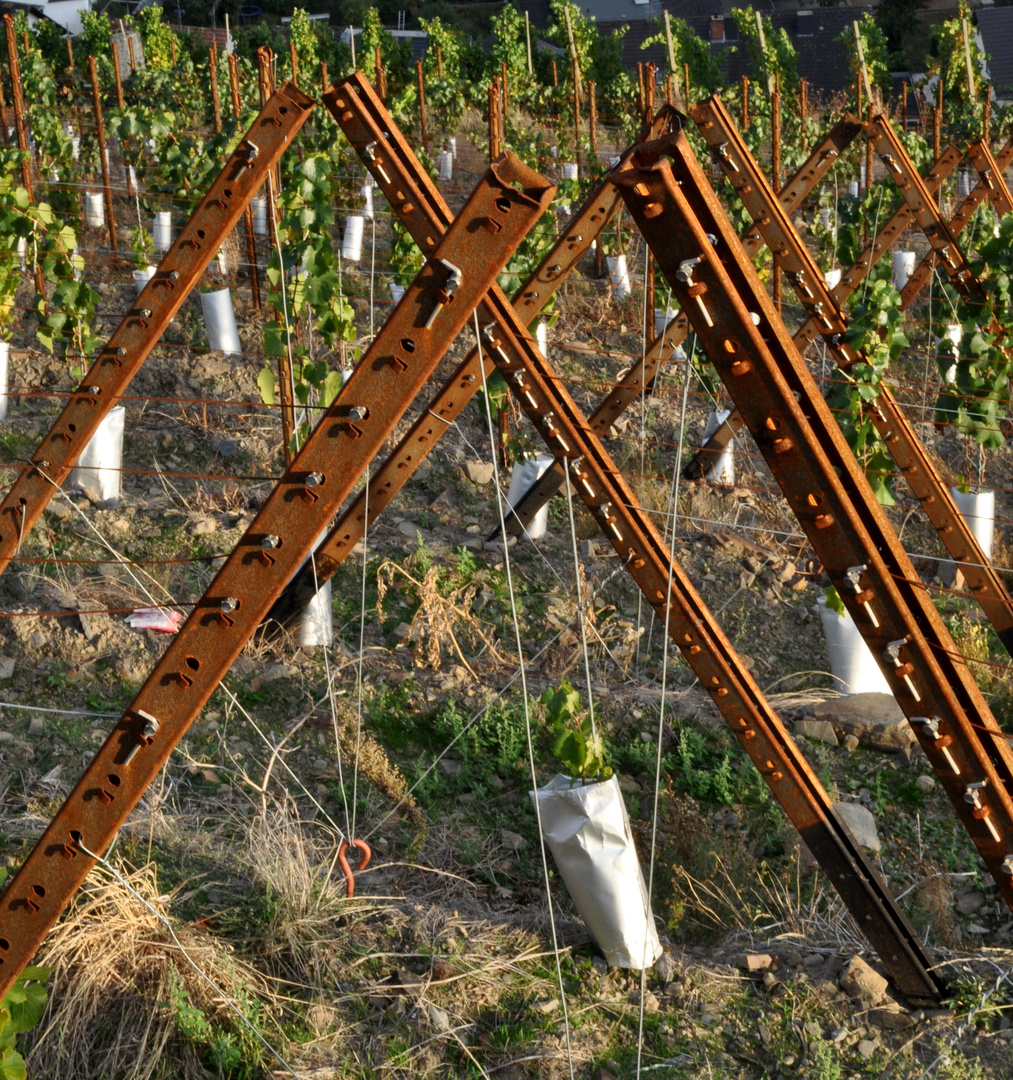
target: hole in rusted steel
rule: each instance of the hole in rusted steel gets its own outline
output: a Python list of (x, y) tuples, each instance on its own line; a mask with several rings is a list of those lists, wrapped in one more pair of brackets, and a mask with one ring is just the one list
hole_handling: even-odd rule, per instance
[(647, 196), (650, 192), (648, 187), (643, 183), (639, 183), (635, 185), (634, 190), (637, 195), (643, 196)]
[(120, 777), (116, 774), (112, 773), (107, 775), (107, 779), (110, 784), (115, 787), (120, 785), (121, 781)]
[(723, 344), (725, 351), (730, 354), (735, 354), (737, 348), (735, 343), (730, 339), (726, 339)]
[(205, 230), (201, 229), (197, 229), (196, 233), (199, 238), (204, 239), (206, 235)]
[(192, 656), (187, 656), (185, 661), (188, 668), (194, 671), (200, 670), (200, 661), (196, 658)]
[(404, 338), (401, 342), (402, 348), (409, 353), (414, 352), (415, 348), (415, 343), (412, 339), (408, 338)]
[(231, 189), (224, 189), (223, 193), (225, 198), (227, 198), (227, 199), (232, 197), (232, 193)]
[(32, 891), (39, 897), (43, 897), (46, 895), (46, 891), (44, 887), (37, 884), (32, 887)]
[(82, 839), (82, 835), (79, 831), (73, 830), (70, 833), (71, 837), (76, 843), (80, 843)]
[(508, 199), (501, 197), (495, 201), (496, 208), (505, 213), (509, 211), (511, 205)]
[(10, 942), (5, 938), (0, 938), (0, 949), (7, 950), (10, 948)]
[(823, 498), (821, 495), (810, 493), (807, 497), (807, 501), (810, 506), (814, 508), (820, 507), (823, 503)]
[(287, 115), (288, 110), (286, 106), (282, 106), (279, 108), (279, 112), (283, 115)]

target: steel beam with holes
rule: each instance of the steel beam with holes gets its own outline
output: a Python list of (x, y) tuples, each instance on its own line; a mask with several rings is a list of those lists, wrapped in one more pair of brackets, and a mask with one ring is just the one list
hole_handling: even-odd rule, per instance
[[(684, 313), (680, 311), (666, 328), (665, 332), (652, 343), (643, 358), (637, 359), (624, 379), (610, 391), (588, 419), (595, 432), (604, 436), (615, 421), (642, 393), (644, 387), (652, 384), (662, 360), (687, 338), (688, 324)], [(793, 213), (812, 189), (826, 174), (862, 129), (861, 124), (849, 115), (834, 126), (814, 148), (807, 159), (781, 190), (779, 199), (786, 213)], [(507, 522), (507, 532), (519, 535), (562, 484), (561, 472), (558, 465), (546, 471), (518, 501)], [(704, 473), (715, 462), (734, 432), (730, 431), (723, 445), (721, 435), (711, 439), (706, 450), (697, 455), (693, 464)], [(763, 248), (762, 237), (754, 224), (743, 237), (743, 246), (752, 256)], [(675, 116), (679, 115), (670, 105), (661, 110)], [(499, 534), (497, 528), (490, 539)]]
[[(461, 413), (481, 386), (482, 368), (476, 347), (467, 356), (350, 505), (315, 552), (314, 560), (300, 571), (278, 599), (267, 618), (283, 626), (298, 616), (323, 582), (329, 579), (435, 446), (446, 429)], [(576, 214), (511, 303), (528, 325), (560, 287), (620, 207), (622, 199), (606, 179)], [(370, 160), (371, 149), (382, 143), (406, 170), (414, 156), (367, 80), (359, 72), (338, 84), (325, 99), (350, 143), (368, 165), (389, 201), (396, 196), (388, 173)], [(654, 138), (663, 134), (673, 117), (663, 110), (651, 125), (649, 134)], [(431, 208), (443, 228), (452, 220), (450, 211), (441, 200)], [(495, 365), (485, 358), (486, 377), (492, 374)]]
[(969, 266), (966, 258), (956, 239), (957, 234), (949, 226), (910, 159), (903, 145), (887, 119), (880, 114), (865, 123), (866, 134), (911, 211), (917, 224), (926, 237), (957, 290), (966, 298), (982, 297), (983, 293)]
[[(843, 343), (848, 318), (826, 285), (823, 276), (765, 178), (720, 99), (713, 97), (690, 108), (690, 112), (725, 171), (726, 175), (796, 293), (811, 323), (816, 323), (831, 355), (845, 374), (857, 363), (868, 363), (866, 355)], [(882, 382), (878, 397), (867, 409), (871, 421), (952, 558), (960, 562), (971, 592), (984, 611), (1008, 652), (1013, 653), (1013, 600), (954, 501), (947, 483), (942, 479), (889, 386)]]
[(0, 998), (28, 961), (94, 863), (82, 849), (103, 853), (165, 761), (320, 535), (461, 330), (513, 251), (550, 203), (554, 188), (509, 154), (494, 162), (447, 233), (434, 238), (427, 262), (358, 365), (207, 590), (0, 900)]
[[(484, 356), (491, 357), (555, 456), (567, 469), (574, 488), (592, 513), (742, 745), (891, 972), (900, 991), (914, 1002), (937, 1002), (941, 988), (916, 937), (877, 874), (837, 817), (830, 799), (682, 569), (675, 562), (646, 512), (639, 506), (617, 468), (555, 372), (533, 343), (523, 320), (498, 288), (491, 289), (483, 307), (489, 320), (482, 331)], [(385, 130), (372, 148), (371, 171), (398, 198), (389, 201), (419, 246), (439, 237), (442, 200), (432, 182), (387, 117)], [(340, 124), (351, 124), (357, 108), (349, 94), (361, 94), (349, 79), (332, 98)]]
[[(903, 204), (894, 213), (856, 260), (843, 274), (840, 281), (830, 293), (839, 308), (867, 277), (892, 244), (913, 221), (913, 214), (907, 205)], [(683, 475), (690, 479), (703, 476), (741, 428), (743, 422), (737, 411), (733, 410), (727, 419), (701, 448), (684, 470)], [(927, 190), (935, 194), (960, 162), (962, 153), (951, 144), (930, 169), (924, 179)], [(793, 341), (802, 353), (821, 335), (820, 322), (811, 318), (793, 335)], [(909, 301), (918, 293), (912, 292)]]
[[(987, 187), (980, 179), (949, 220), (949, 229), (954, 236), (959, 236), (970, 221), (977, 210), (989, 195)], [(901, 292), (902, 302), (902, 310), (906, 310), (919, 294), (929, 280), (937, 263), (937, 253), (931, 249), (923, 258)], [(1001, 176), (1013, 160), (1013, 135), (1011, 135), (995, 158)], [(935, 195), (934, 190), (926, 183), (929, 193)]]
[(7, 569), (26, 535), (67, 476), (98, 426), (120, 399), (140, 367), (170, 323), (218, 249), (313, 108), (315, 102), (289, 83), (273, 94), (239, 144), (156, 270), (84, 377), (78, 391), (71, 397), (30, 460), (33, 467), (25, 468), (0, 504), (0, 575)]
[(1013, 212), (1013, 201), (1004, 176), (1004, 168), (999, 165), (993, 156), (987, 142), (983, 139), (971, 143), (968, 148), (968, 154), (980, 177), (980, 181), (987, 189), (989, 198), (1000, 217)]
[(888, 681), (942, 785), (1008, 904), (1013, 908), (1013, 754), (940, 617), (740, 243), (685, 137), (679, 134), (664, 148), (668, 158), (642, 156), (641, 165), (616, 178), (626, 202), (785, 496)]

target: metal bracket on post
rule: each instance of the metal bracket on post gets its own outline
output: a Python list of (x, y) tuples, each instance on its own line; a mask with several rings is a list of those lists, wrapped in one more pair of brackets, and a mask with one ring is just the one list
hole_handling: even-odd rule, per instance
[[(0, 504), (0, 575), (7, 569), (20, 544), (71, 470), (78, 457), (107, 414), (117, 404), (137, 372), (266, 177), (268, 169), (276, 162), (309, 115), (315, 102), (291, 86), (283, 86), (269, 99), (143, 290), (83, 378), (80, 392), (70, 398), (31, 458), (33, 467), (23, 471)], [(251, 156), (250, 148), (256, 146), (260, 152)]]
[[(903, 641), (900, 667), (883, 660), (883, 669), (906, 716), (939, 716), (958, 775), (932, 739), (919, 732), (920, 741), (943, 786), (1008, 903), (1013, 907), (1013, 883), (1001, 867), (1013, 841), (1013, 753), (955, 647), (807, 368), (799, 355), (684, 136), (670, 140), (671, 160), (656, 160), (617, 179), (628, 207), (681, 301), (687, 291), (677, 278), (678, 262), (690, 252), (701, 256), (695, 277), (705, 288), (713, 326), (687, 306), (695, 330), (742, 415), (769, 467), (874, 655), (882, 658), (887, 647)], [(969, 812), (963, 793), (968, 782), (987, 779), (990, 811), (1002, 841)], [(863, 565), (861, 595), (848, 588), (848, 573)], [(717, 249), (708, 236), (718, 236)]]
[[(712, 148), (719, 141), (724, 150), (721, 160), (727, 177), (796, 291), (800, 302), (820, 328), (820, 332), (840, 368), (846, 371), (856, 363), (867, 362), (865, 355), (841, 344), (848, 321), (790, 220), (783, 210), (720, 100), (714, 96), (690, 110)], [(883, 383), (869, 416), (951, 556), (962, 563), (970, 588), (1009, 652), (1013, 652), (1013, 602), (1000, 575), (995, 571), (963, 516), (958, 511), (949, 490), (887, 384)]]
[[(681, 568), (675, 564), (647, 514), (639, 507), (615, 465), (547, 361), (534, 346), (520, 318), (497, 287), (492, 288), (484, 306), (491, 319), (483, 331), (483, 361), (491, 359), (506, 378), (522, 375), (525, 391), (517, 399), (544, 436), (558, 463), (567, 466), (578, 494), (602, 525), (603, 532), (628, 566), (630, 572), (775, 795), (894, 974), (901, 991), (915, 1002), (937, 1002), (941, 990), (913, 933), (866, 858), (836, 817), (832, 803)], [(393, 185), (417, 177), (432, 209), (428, 214), (414, 205), (401, 217), (405, 225), (434, 217), (439, 197), (428, 177), (405, 156), (403, 177), (389, 157), (384, 164)], [(397, 148), (399, 135), (392, 132), (387, 144)]]
[[(273, 602), (383, 444), (516, 247), (549, 205), (554, 188), (508, 153), (491, 167), (450, 229), (434, 238), (432, 255), (270, 496), (121, 719), (0, 899), (0, 998), (17, 977), (94, 863), (86, 851), (102, 854), (263, 618)], [(461, 270), (453, 304), (444, 303), (448, 263)], [(501, 226), (492, 236), (482, 226), (492, 218)], [(261, 559), (267, 537), (271, 538), (271, 560)]]

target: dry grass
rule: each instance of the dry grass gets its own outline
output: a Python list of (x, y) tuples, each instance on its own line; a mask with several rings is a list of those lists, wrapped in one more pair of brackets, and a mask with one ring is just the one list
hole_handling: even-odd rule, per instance
[[(201, 1010), (212, 1025), (228, 1030), (234, 1022), (222, 1000), (196, 975), (163, 923), (137, 900), (124, 885), (94, 873), (78, 893), (67, 914), (48, 937), (38, 961), (54, 969), (46, 1014), (29, 1039), (27, 1057), (30, 1075), (36, 1078), (145, 1080), (156, 1075), (172, 1075), (183, 1080), (207, 1077), (198, 1044), (179, 1037), (178, 1016), (169, 999), (185, 997), (191, 1007)], [(194, 962), (230, 997), (259, 1001), (266, 1009), (271, 999), (262, 977), (206, 932), (193, 926), (176, 926), (176, 937)], [(121, 871), (132, 889), (168, 918), (172, 898), (159, 894), (153, 865), (132, 871)]]

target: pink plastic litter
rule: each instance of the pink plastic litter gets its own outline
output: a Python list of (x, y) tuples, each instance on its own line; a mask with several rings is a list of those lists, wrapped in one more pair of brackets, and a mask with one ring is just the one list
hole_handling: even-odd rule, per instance
[(126, 621), (132, 628), (141, 629), (149, 629), (171, 633), (176, 633), (183, 620), (182, 615), (179, 611), (156, 608), (157, 609), (138, 609), (126, 617)]

